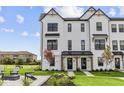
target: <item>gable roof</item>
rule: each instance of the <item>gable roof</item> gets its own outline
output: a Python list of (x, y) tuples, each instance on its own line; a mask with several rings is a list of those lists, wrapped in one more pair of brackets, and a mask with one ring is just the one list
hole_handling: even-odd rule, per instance
[(94, 9), (96, 12), (96, 9), (95, 8), (91, 6), (88, 10), (83, 13), (83, 16), (82, 14), (80, 18), (84, 16), (90, 9)]
[(64, 19), (53, 7), (51, 10), (46, 13), (42, 13), (40, 16), (39, 22), (40, 21), (48, 14), (49, 14), (49, 12), (53, 11), (64, 20)]
[(110, 18), (110, 17), (104, 13), (101, 9), (99, 9), (91, 16), (90, 16), (88, 20), (94, 16), (98, 11), (101, 11), (109, 20)]

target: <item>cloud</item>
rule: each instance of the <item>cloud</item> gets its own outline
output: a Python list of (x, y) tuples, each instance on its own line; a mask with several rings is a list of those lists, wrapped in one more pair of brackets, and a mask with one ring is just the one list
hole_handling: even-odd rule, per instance
[(116, 12), (114, 8), (111, 8), (109, 12), (110, 17), (111, 16), (115, 16), (116, 14)]
[(2, 11), (2, 7), (0, 5), (0, 13)]
[(124, 14), (124, 6), (119, 6), (121, 7), (118, 7), (120, 11), (119, 15), (123, 16)]
[(29, 35), (28, 32), (24, 31), (24, 33), (23, 31), (21, 35), (25, 37)]
[(17, 22), (21, 24), (24, 22), (24, 17), (22, 15), (18, 14), (17, 16), (16, 14)]
[(52, 8), (56, 9), (63, 17), (79, 17), (84, 13), (84, 9), (82, 7), (70, 6), (56, 7), (49, 6), (51, 7), (47, 6), (49, 7), (44, 7), (44, 12), (47, 12)]
[(4, 17), (0, 16), (0, 23), (4, 23), (5, 21)]
[(14, 29), (5, 28), (1, 28), (0, 32), (1, 31), (2, 32), (10, 32), (10, 33), (14, 32)]
[(40, 35), (40, 32), (36, 32), (35, 35), (37, 37), (41, 36)]

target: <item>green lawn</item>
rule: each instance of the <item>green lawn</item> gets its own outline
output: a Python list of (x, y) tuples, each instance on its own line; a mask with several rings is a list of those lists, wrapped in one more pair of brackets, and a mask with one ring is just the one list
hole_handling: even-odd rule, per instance
[[(55, 73), (66, 73), (64, 74), (68, 73), (64, 71), (34, 71), (34, 69), (38, 69), (39, 67), (39, 65), (23, 65), (23, 68), (20, 69), (19, 72), (20, 75), (24, 75), (26, 71), (27, 72), (34, 72), (31, 74), (36, 75), (51, 75)], [(15, 67), (15, 65), (4, 65), (5, 70), (4, 68), (5, 75), (9, 75), (10, 74), (10, 70), (11, 72)]]
[(72, 80), (75, 85), (78, 86), (124, 86), (124, 80), (117, 79), (115, 78), (101, 77), (91, 77), (80, 75), (76, 75), (76, 78)]
[(96, 76), (103, 76), (116, 77), (124, 77), (124, 73), (122, 72), (117, 72), (112, 71), (108, 72), (90, 72)]

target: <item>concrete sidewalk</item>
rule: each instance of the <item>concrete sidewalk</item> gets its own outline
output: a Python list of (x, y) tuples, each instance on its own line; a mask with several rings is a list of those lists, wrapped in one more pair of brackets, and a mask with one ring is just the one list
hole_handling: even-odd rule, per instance
[(83, 69), (84, 74), (86, 74), (88, 76), (95, 76), (93, 74), (88, 71), (84, 71)]
[(70, 77), (74, 77), (75, 75), (73, 71), (68, 71), (68, 76)]
[(50, 77), (51, 76), (35, 76), (37, 79), (30, 84), (30, 86), (40, 86), (46, 82)]

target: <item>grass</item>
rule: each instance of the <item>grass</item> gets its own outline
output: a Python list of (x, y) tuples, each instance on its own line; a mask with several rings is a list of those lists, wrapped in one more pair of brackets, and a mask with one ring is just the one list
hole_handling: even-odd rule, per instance
[(124, 73), (122, 72), (111, 71), (109, 72), (90, 72), (96, 76), (103, 76), (116, 77), (124, 77)]
[(91, 77), (80, 75), (76, 75), (76, 78), (72, 80), (75, 85), (78, 86), (124, 86), (124, 80), (116, 79), (116, 78), (102, 77)]
[(74, 71), (75, 75), (85, 75), (83, 72), (79, 71), (75, 71), (75, 73)]
[[(20, 75), (24, 75), (26, 71), (27, 72), (34, 72), (31, 74), (36, 75), (51, 75), (55, 73), (63, 73), (67, 74), (67, 72), (63, 71), (40, 71), (38, 70), (34, 71), (34, 69), (38, 69), (41, 67), (38, 65), (23, 65), (23, 68), (20, 69), (19, 72)], [(10, 71), (12, 71), (15, 67), (17, 65), (4, 65), (5, 71), (4, 69), (5, 75), (10, 75)]]

